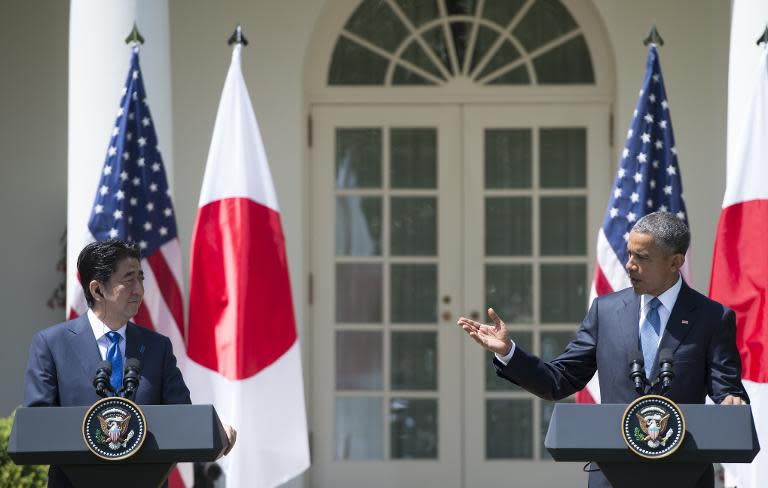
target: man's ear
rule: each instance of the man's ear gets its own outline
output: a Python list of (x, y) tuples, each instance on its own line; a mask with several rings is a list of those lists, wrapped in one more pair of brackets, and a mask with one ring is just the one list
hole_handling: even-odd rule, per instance
[(672, 266), (675, 272), (679, 272), (683, 265), (685, 261), (685, 255), (683, 254), (677, 253), (673, 255), (672, 260)]
[(104, 299), (102, 288), (100, 284), (97, 280), (92, 280), (89, 284), (89, 289), (95, 301), (99, 302)]

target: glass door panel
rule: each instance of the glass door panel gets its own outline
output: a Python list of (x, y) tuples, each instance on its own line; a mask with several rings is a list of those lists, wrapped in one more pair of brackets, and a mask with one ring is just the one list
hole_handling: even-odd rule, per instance
[(312, 332), (313, 486), (356, 486), (364, 479), (367, 487), (415, 486), (423, 479), (438, 487), (461, 486), (461, 339), (454, 322), (462, 309), (461, 282), (461, 246), (460, 111), (458, 107), (354, 107), (314, 107), (316, 143), (312, 160), (312, 216), (313, 328)]

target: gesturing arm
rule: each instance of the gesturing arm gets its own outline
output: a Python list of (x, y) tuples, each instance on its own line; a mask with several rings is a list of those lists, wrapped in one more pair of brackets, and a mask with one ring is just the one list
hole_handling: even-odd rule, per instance
[[(514, 352), (506, 365), (496, 358), (494, 362), (498, 375), (547, 400), (560, 400), (582, 389), (595, 373), (596, 368), (597, 320), (597, 301), (595, 301), (577, 332), (575, 337), (568, 345), (563, 353), (548, 363), (516, 346)], [(458, 323), (475, 341), (488, 350), (503, 356), (508, 355), (513, 343), (508, 337), (507, 329), (503, 322), (494, 320), (494, 326), (482, 324), (462, 318)], [(492, 309), (488, 313), (493, 318), (495, 314), (491, 315)]]

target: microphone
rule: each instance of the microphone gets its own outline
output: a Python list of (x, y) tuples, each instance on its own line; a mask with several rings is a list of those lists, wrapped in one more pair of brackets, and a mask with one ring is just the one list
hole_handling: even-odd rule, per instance
[(112, 372), (111, 362), (106, 360), (99, 363), (96, 374), (93, 381), (93, 385), (98, 395), (102, 397), (108, 397), (110, 392), (114, 392), (114, 389), (111, 384), (110, 380)]
[(127, 358), (124, 368), (123, 389), (123, 397), (128, 398), (133, 395), (138, 388), (140, 379), (141, 369), (141, 364), (139, 360), (135, 358)]
[(672, 380), (674, 379), (673, 364), (672, 358), (673, 356), (671, 349), (663, 349), (659, 351), (659, 362), (660, 368), (659, 379), (662, 384), (662, 392), (664, 393), (668, 392), (671, 387)]
[(643, 357), (639, 350), (637, 351), (630, 351), (628, 354), (628, 361), (630, 368), (629, 378), (634, 382), (635, 389), (640, 396), (644, 393), (644, 386), (646, 382)]

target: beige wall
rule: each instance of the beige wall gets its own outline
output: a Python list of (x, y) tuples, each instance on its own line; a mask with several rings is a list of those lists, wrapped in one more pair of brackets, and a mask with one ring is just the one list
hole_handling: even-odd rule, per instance
[(63, 311), (52, 311), (45, 306), (49, 295), (58, 284), (61, 276), (55, 269), (59, 257), (59, 240), (66, 226), (67, 105), (68, 1), (51, 2), (44, 0), (12, 0), (0, 3), (0, 82), (0, 232), (0, 271), (2, 278), (0, 299), (0, 415), (6, 415), (22, 402), (23, 375), (31, 336), (38, 330), (63, 318)]
[[(244, 73), (265, 141), (282, 212), (300, 333), (307, 349), (305, 316), (308, 237), (306, 233), (307, 181), (305, 102), (302, 83), (306, 49), (325, 2), (318, 0), (277, 0), (212, 2), (205, 0), (170, 0), (175, 205), (186, 266), (200, 185), (219, 97), (230, 58), (226, 40), (238, 21), (251, 43), (243, 52)], [(0, 298), (4, 315), (0, 345), (0, 414), (5, 414), (21, 401), (21, 382), (30, 336), (37, 330), (58, 320), (62, 314), (45, 308), (45, 300), (59, 278), (54, 269), (58, 256), (58, 239), (64, 228), (66, 195), (66, 124), (68, 3), (14, 0), (0, 4), (0, 38), (3, 42), (0, 82), (0, 167), (2, 174), (2, 269), (6, 278)], [(724, 187), (725, 138), (729, 2), (722, 0), (648, 0), (594, 0), (610, 34), (617, 65), (616, 143), (623, 144), (645, 67), (645, 49), (640, 42), (654, 20), (667, 44), (660, 51), (671, 109), (694, 239), (694, 282), (704, 292), (708, 285), (712, 243)]]

